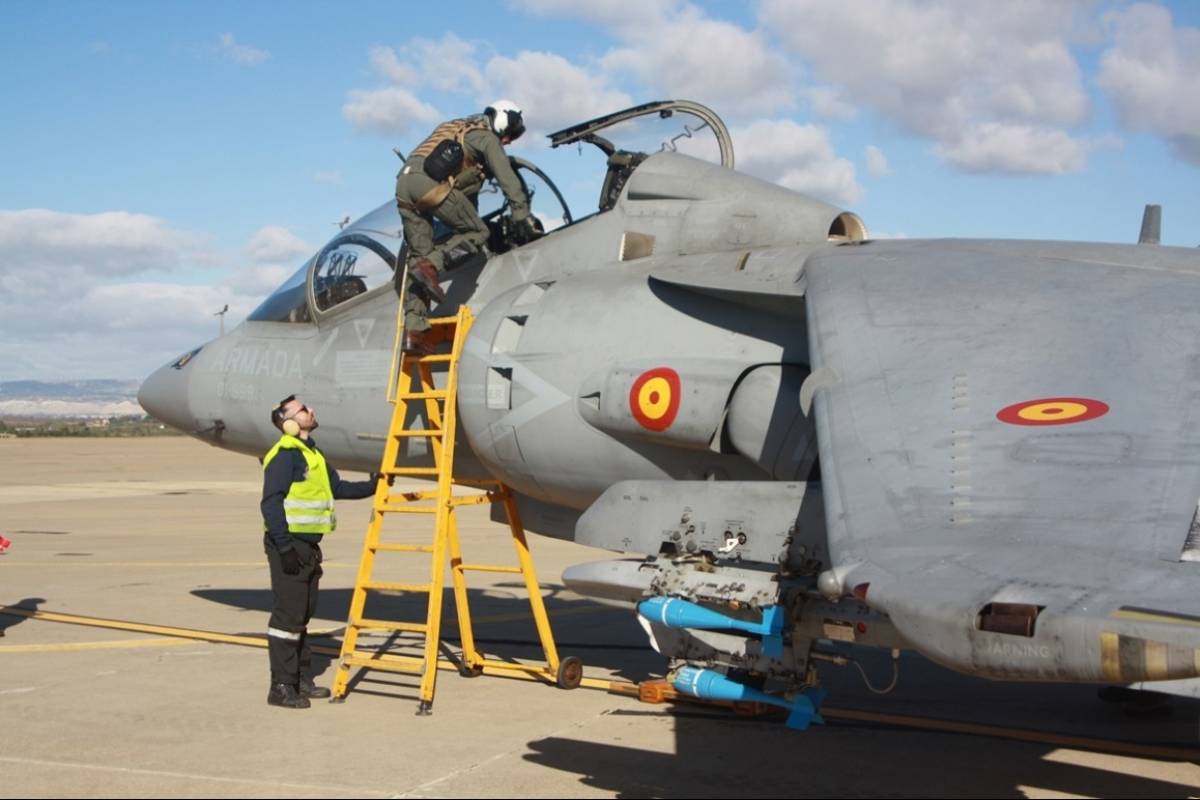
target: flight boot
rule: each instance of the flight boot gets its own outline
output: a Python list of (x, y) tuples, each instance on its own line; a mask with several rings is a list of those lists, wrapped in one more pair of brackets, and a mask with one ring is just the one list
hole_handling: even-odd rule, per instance
[(302, 709), (311, 707), (308, 698), (301, 695), (295, 686), (282, 683), (273, 683), (269, 691), (267, 701), (269, 705), (291, 708)]
[(437, 269), (430, 260), (422, 258), (411, 263), (409, 267), (409, 274), (419, 285), (432, 302), (440, 303), (445, 301), (446, 297), (445, 293), (440, 286)]

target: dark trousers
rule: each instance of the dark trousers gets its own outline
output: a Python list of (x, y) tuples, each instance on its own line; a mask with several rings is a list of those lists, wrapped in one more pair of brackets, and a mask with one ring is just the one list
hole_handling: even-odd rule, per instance
[(323, 573), (321, 547), (293, 538), (294, 546), (301, 563), (301, 568), (295, 576), (284, 573), (280, 554), (268, 537), (264, 537), (264, 546), (270, 568), (271, 584), (274, 601), (268, 629), (268, 648), (272, 683), (297, 684), (301, 676), (311, 677), (310, 670), (312, 655), (307, 639), (307, 625), (315, 612), (318, 596), (319, 580)]

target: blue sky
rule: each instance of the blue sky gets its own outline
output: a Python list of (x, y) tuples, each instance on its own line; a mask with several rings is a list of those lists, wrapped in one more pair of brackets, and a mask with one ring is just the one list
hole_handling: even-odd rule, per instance
[(739, 168), (858, 212), (878, 236), (958, 236), (1133, 241), (1145, 202), (1164, 205), (1164, 244), (1196, 247), (1200, 234), (1200, 3), (928, 0), (762, 0), (747, 4), (638, 0), (497, 0), (454, 6), (400, 3), (0, 3), (0, 103), (0, 247), (0, 380), (138, 377), (216, 334), (214, 312), (229, 302), (232, 325), (337, 230), (334, 221), (364, 214), (389, 198), (398, 161), (390, 148), (409, 149), (442, 118), (478, 111), (490, 100), (506, 96), (524, 106), (531, 131), (513, 151), (544, 166), (565, 191), (578, 216), (594, 206), (603, 166), (595, 154), (546, 150), (544, 133), (626, 105), (671, 97), (696, 100), (716, 109), (733, 131)]

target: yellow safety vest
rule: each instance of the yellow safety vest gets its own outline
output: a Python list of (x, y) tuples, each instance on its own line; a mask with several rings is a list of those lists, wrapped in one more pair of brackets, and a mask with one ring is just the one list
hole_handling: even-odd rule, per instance
[(284, 434), (263, 459), (264, 471), (281, 449), (292, 449), (300, 451), (306, 462), (307, 470), (303, 481), (293, 482), (283, 504), (289, 532), (295, 534), (327, 534), (336, 530), (336, 517), (334, 511), (334, 498), (324, 457), (320, 452), (308, 447), (301, 439)]

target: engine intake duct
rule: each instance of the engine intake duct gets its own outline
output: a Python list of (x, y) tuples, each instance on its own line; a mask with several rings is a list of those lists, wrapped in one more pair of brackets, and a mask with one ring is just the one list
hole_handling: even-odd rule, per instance
[(737, 451), (756, 463), (776, 480), (801, 480), (808, 476), (817, 457), (818, 448), (815, 427), (811, 419), (803, 413), (800, 398), (802, 384), (809, 373), (805, 368), (789, 365), (765, 365), (753, 369), (737, 386), (730, 401), (725, 427), (727, 437)]

